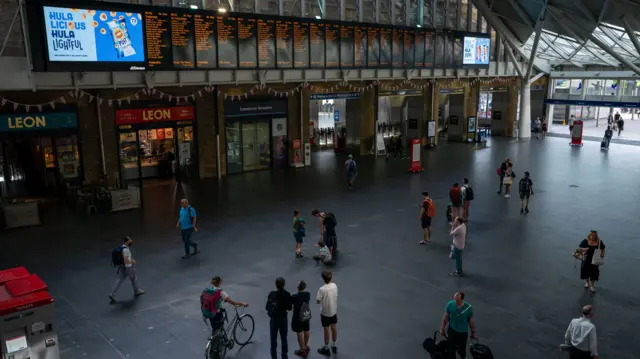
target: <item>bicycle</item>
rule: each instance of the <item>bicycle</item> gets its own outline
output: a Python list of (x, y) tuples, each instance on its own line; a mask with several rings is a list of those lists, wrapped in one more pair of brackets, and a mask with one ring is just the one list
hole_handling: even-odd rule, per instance
[[(220, 309), (224, 318), (222, 323), (230, 323), (225, 329), (224, 324), (210, 336), (205, 347), (205, 359), (224, 359), (226, 352), (234, 347), (234, 343), (242, 347), (249, 343), (254, 333), (255, 327), (255, 322), (251, 314), (245, 314), (238, 311), (238, 307), (234, 305), (235, 313), (234, 318), (229, 322), (226, 310), (224, 309)], [(238, 329), (245, 333), (249, 333), (248, 338), (242, 341), (238, 339)], [(204, 322), (208, 324), (206, 320)]]

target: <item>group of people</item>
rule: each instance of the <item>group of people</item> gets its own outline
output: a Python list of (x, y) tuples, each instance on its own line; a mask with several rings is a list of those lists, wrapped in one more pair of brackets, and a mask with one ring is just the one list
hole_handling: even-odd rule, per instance
[[(329, 212), (322, 212), (316, 208), (311, 211), (312, 216), (318, 218), (320, 223), (320, 238), (316, 245), (319, 249), (319, 253), (313, 256), (313, 259), (324, 264), (332, 264), (334, 255), (336, 254), (337, 246), (337, 237), (336, 232), (337, 220), (334, 214)], [(296, 244), (295, 248), (296, 252), (296, 258), (303, 258), (302, 249), (303, 238), (306, 236), (306, 221), (302, 218), (299, 210), (293, 210), (293, 233)]]
[(546, 135), (548, 131), (548, 123), (545, 116), (541, 116), (543, 117), (536, 117), (536, 119), (531, 123), (532, 131), (535, 135), (536, 139), (540, 139), (541, 135), (543, 139)]
[[(506, 158), (501, 164), (501, 166), (496, 170), (500, 180), (499, 185), (499, 190), (497, 194), (501, 195), (503, 186), (505, 190), (505, 198), (509, 199), (511, 196), (511, 189), (513, 181), (516, 177), (516, 174), (513, 169), (513, 165), (510, 159)], [(518, 186), (519, 195), (521, 202), (520, 214), (528, 214), (529, 210), (528, 206), (530, 197), (534, 195), (533, 186), (533, 182), (528, 171), (524, 171), (524, 177), (519, 181)]]

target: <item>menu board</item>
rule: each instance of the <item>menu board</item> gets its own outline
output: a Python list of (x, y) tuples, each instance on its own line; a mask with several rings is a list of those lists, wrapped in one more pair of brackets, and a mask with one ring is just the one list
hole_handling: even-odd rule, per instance
[(170, 14), (171, 32), (171, 45), (173, 57), (173, 64), (175, 69), (187, 69), (195, 67), (194, 32), (193, 14), (187, 13), (177, 13), (173, 12)]
[(414, 58), (415, 60), (414, 54), (416, 49), (415, 42), (415, 31), (408, 29), (404, 29), (403, 32), (404, 33), (403, 40), (403, 47), (404, 51), (403, 58), (403, 67), (410, 68), (414, 67)]
[(325, 24), (316, 22), (310, 22), (309, 27), (309, 42), (310, 52), (309, 50), (310, 58), (310, 67), (315, 68), (325, 68)]
[(354, 66), (354, 27), (351, 25), (340, 25), (340, 66), (344, 68), (350, 68)]
[(325, 26), (326, 31), (325, 42), (325, 59), (327, 68), (335, 68), (339, 67), (340, 63), (340, 40), (339, 38), (340, 26), (337, 24), (330, 23)]
[(294, 68), (309, 68), (309, 24), (304, 21), (293, 21), (293, 42), (294, 64)]
[(372, 26), (366, 28), (367, 34), (367, 67), (379, 67), (380, 47), (380, 34), (378, 28)]
[(435, 42), (434, 44), (435, 39), (434, 34), (429, 32), (425, 34), (425, 66), (423, 67), (431, 68), (434, 66), (435, 58), (434, 54), (435, 46)]
[(151, 70), (167, 70), (172, 69), (172, 50), (170, 45), (172, 38), (169, 25), (169, 14), (166, 12), (155, 12), (147, 11), (144, 13), (145, 23), (147, 68)]
[(260, 68), (275, 68), (276, 59), (275, 52), (275, 20), (258, 18), (257, 22), (258, 28), (257, 32), (258, 36), (258, 59)]
[(218, 68), (229, 68), (233, 69), (238, 67), (238, 61), (237, 52), (238, 48), (237, 43), (237, 20), (235, 16), (218, 16), (216, 19), (217, 28), (218, 54)]
[(276, 52), (277, 68), (293, 68), (293, 37), (292, 22), (289, 20), (275, 20), (276, 36)]
[(390, 67), (392, 62), (392, 30), (389, 28), (381, 28), (379, 32), (380, 35), (379, 40), (380, 44), (380, 48), (379, 67)]
[(215, 30), (216, 22), (216, 17), (212, 14), (194, 14), (195, 44), (196, 67), (206, 69), (215, 68), (217, 63), (217, 51), (216, 46), (217, 46)]
[(360, 26), (354, 26), (354, 67), (363, 67), (367, 66), (367, 50), (368, 52), (367, 43), (367, 28)]
[(392, 48), (392, 68), (399, 68), (403, 67), (403, 54), (404, 50), (403, 43), (403, 35), (404, 31), (400, 29), (393, 29), (392, 34), (392, 41), (393, 39)]
[(238, 50), (238, 62), (240, 68), (256, 68), (258, 63), (257, 56), (257, 28), (256, 19), (253, 17), (241, 16), (237, 16)]

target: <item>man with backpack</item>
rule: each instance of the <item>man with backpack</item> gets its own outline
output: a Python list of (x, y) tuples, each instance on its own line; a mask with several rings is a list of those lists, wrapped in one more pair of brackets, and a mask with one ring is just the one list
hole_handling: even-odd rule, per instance
[(181, 235), (184, 246), (185, 254), (181, 257), (184, 259), (188, 258), (192, 255), (190, 252), (190, 247), (194, 248), (193, 256), (199, 252), (198, 243), (190, 239), (193, 233), (198, 231), (196, 227), (197, 218), (197, 214), (194, 208), (190, 206), (187, 199), (181, 199), (181, 206), (179, 214), (179, 219), (175, 227), (181, 228)]
[(445, 337), (445, 330), (448, 344), (449, 342), (448, 359), (456, 359), (456, 351), (462, 359), (466, 358), (468, 330), (471, 327), (471, 339), (477, 338), (472, 306), (464, 301), (465, 295), (463, 292), (455, 292), (454, 299), (448, 302), (445, 307), (445, 311), (440, 329), (440, 334)]
[(347, 159), (345, 163), (345, 167), (347, 174), (348, 182), (348, 186), (350, 190), (353, 186), (354, 182), (357, 175), (357, 168), (356, 163), (353, 159), (353, 155), (349, 154)]
[(127, 278), (130, 280), (133, 286), (134, 293), (136, 297), (145, 294), (145, 291), (139, 288), (136, 272), (136, 261), (133, 259), (130, 248), (133, 242), (129, 236), (125, 237), (122, 245), (112, 251), (112, 265), (117, 268), (118, 278), (109, 296), (112, 305), (116, 301), (115, 296), (121, 285)]
[(519, 191), (521, 202), (521, 209), (520, 214), (528, 214), (529, 212), (528, 206), (529, 198), (533, 194), (533, 184), (530, 178), (530, 174), (527, 170), (522, 178), (519, 183)]
[(267, 299), (266, 308), (268, 315), (270, 318), (270, 344), (271, 359), (277, 359), (277, 338), (279, 332), (281, 341), (281, 355), (283, 359), (288, 358), (288, 352), (287, 329), (288, 323), (287, 312), (292, 309), (292, 299), (290, 293), (284, 289), (285, 283), (285, 279), (281, 277), (278, 277), (275, 282), (276, 290), (270, 292)]
[(234, 301), (229, 296), (221, 287), (222, 281), (221, 277), (217, 276), (214, 276), (211, 281), (212, 287), (204, 289), (200, 296), (201, 310), (204, 319), (208, 319), (210, 322), (212, 330), (212, 334), (224, 326), (224, 316), (223, 314), (224, 310), (222, 307), (225, 302), (235, 306), (248, 307), (248, 303)]
[(468, 178), (464, 178), (463, 181), (463, 185), (461, 188), (461, 192), (463, 203), (463, 217), (466, 221), (468, 219), (469, 213), (470, 202), (474, 200), (474, 192), (472, 187), (470, 186)]
[(461, 188), (457, 182), (453, 184), (453, 185), (449, 192), (449, 196), (450, 202), (452, 209), (452, 218), (461, 217), (462, 219), (461, 207), (462, 209), (462, 197)]
[(335, 215), (330, 212), (321, 212), (317, 209), (313, 209), (311, 213), (315, 217), (319, 218), (320, 222), (321, 239), (324, 243), (330, 250), (334, 256), (337, 249), (337, 237), (335, 229), (337, 225), (337, 221)]
[(418, 243), (422, 245), (431, 243), (430, 237), (431, 231), (430, 232), (431, 222), (432, 218), (435, 217), (435, 213), (436, 209), (435, 205), (433, 201), (429, 196), (428, 192), (424, 191), (426, 192), (422, 192), (423, 197), (423, 201), (421, 206), (420, 213), (419, 217), (423, 231), (423, 239)]

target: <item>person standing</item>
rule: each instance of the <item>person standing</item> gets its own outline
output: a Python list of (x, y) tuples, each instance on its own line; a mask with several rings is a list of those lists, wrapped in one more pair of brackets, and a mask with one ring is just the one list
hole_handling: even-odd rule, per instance
[(537, 139), (541, 138), (540, 137), (540, 133), (542, 129), (542, 125), (541, 121), (539, 117), (535, 117), (537, 118), (533, 121), (533, 126), (532, 126)]
[(520, 214), (529, 214), (528, 204), (530, 196), (534, 194), (533, 191), (533, 183), (530, 178), (530, 174), (527, 170), (522, 178), (519, 183), (519, 193), (521, 201), (521, 209)]
[(462, 261), (462, 254), (465, 246), (466, 238), (466, 225), (464, 219), (460, 217), (456, 217), (453, 222), (452, 227), (450, 234), (453, 238), (452, 249), (452, 256), (455, 262), (455, 270), (449, 275), (458, 276), (463, 276)]
[(335, 229), (337, 225), (337, 221), (334, 214), (329, 212), (321, 212), (317, 209), (312, 209), (312, 216), (319, 218), (320, 222), (321, 239), (330, 249), (333, 255), (337, 247), (337, 235)]
[[(325, 284), (319, 288), (317, 295), (317, 303), (321, 305), (321, 323), (323, 328), (324, 340), (324, 346), (318, 349), (318, 353), (328, 356), (332, 353), (337, 353), (337, 305), (338, 289), (335, 283), (332, 282), (332, 272), (328, 271), (323, 271), (321, 276)], [(330, 335), (330, 329), (331, 331), (331, 349), (329, 349)]]
[(118, 278), (109, 296), (112, 305), (116, 300), (115, 295), (124, 281), (128, 278), (131, 282), (133, 287), (134, 293), (136, 297), (145, 294), (145, 291), (139, 288), (136, 271), (136, 260), (132, 258), (131, 248), (133, 241), (129, 236), (125, 237), (122, 245), (114, 251), (113, 257), (117, 257), (119, 259), (113, 261), (117, 268), (117, 272)]
[(423, 231), (423, 239), (418, 243), (422, 245), (431, 243), (430, 237), (431, 233), (430, 229), (432, 217), (435, 216), (435, 205), (429, 195), (426, 191), (422, 193), (423, 197), (423, 201), (421, 206), (420, 213), (419, 217)]
[(461, 209), (462, 207), (462, 198), (461, 189), (458, 183), (456, 181), (453, 185), (449, 192), (449, 197), (451, 205), (452, 211), (452, 217), (454, 218), (458, 217), (462, 217)]
[(591, 319), (593, 316), (593, 308), (591, 305), (587, 305), (582, 308), (582, 317), (573, 319), (570, 323), (565, 334), (565, 345), (568, 346), (569, 354), (570, 359), (598, 359), (599, 357), (597, 347), (597, 337), (596, 328)]
[(305, 222), (303, 218), (302, 219), (299, 210), (293, 210), (293, 233), (296, 243), (296, 258), (302, 258), (303, 256), (301, 252), (301, 248), (305, 234)]
[(449, 359), (455, 359), (456, 351), (461, 359), (466, 359), (466, 347), (468, 335), (468, 328), (471, 328), (471, 339), (477, 338), (472, 306), (468, 303), (464, 301), (466, 295), (462, 292), (455, 292), (454, 299), (448, 302), (445, 307), (445, 311), (440, 328), (440, 334), (444, 337), (446, 332), (447, 342), (449, 345)]
[(618, 127), (618, 136), (620, 136), (622, 131), (624, 130), (624, 121), (620, 115), (618, 114), (617, 113), (618, 118), (616, 122)]
[(184, 246), (185, 254), (181, 257), (185, 259), (191, 256), (190, 247), (194, 247), (194, 255), (199, 253), (198, 244), (191, 239), (192, 233), (198, 231), (196, 226), (197, 218), (197, 214), (194, 208), (190, 206), (187, 199), (181, 199), (181, 208), (179, 214), (179, 218), (176, 227), (181, 228), (181, 235)]
[(574, 115), (571, 115), (569, 119), (569, 126), (570, 132), (570, 136), (572, 136), (572, 133), (573, 129), (575, 120), (576, 120)]
[(584, 287), (589, 289), (592, 293), (596, 293), (595, 284), (599, 279), (599, 266), (594, 263), (594, 256), (597, 255), (601, 258), (604, 258), (606, 246), (600, 239), (596, 230), (591, 230), (588, 236), (580, 243), (579, 247), (583, 255), (583, 259), (581, 267), (581, 279), (585, 281)]
[(507, 199), (511, 197), (511, 187), (513, 180), (514, 177), (515, 179), (515, 173), (513, 172), (512, 165), (511, 163), (508, 163), (503, 182), (505, 186), (505, 196), (503, 197), (508, 198)]
[(357, 175), (357, 167), (356, 163), (353, 159), (353, 155), (349, 153), (348, 158), (345, 162), (345, 167), (347, 175), (349, 190), (353, 187), (354, 182)]
[(548, 124), (547, 120), (545, 116), (542, 116), (541, 120), (542, 124), (542, 137), (545, 138), (547, 134), (548, 130)]
[(473, 189), (470, 185), (468, 178), (464, 178), (463, 181), (463, 186), (461, 187), (461, 191), (463, 203), (463, 218), (468, 221), (470, 204), (474, 199), (474, 193)]
[(297, 288), (297, 293), (292, 295), (293, 309), (291, 325), (292, 331), (296, 333), (299, 346), (299, 349), (294, 352), (297, 356), (303, 357), (307, 357), (310, 351), (308, 344), (310, 336), (310, 323), (311, 313), (309, 308), (310, 294), (306, 289), (306, 283), (303, 281), (299, 281)]
[(611, 126), (608, 126), (605, 132), (602, 144), (601, 143), (601, 148), (607, 150), (609, 149), (611, 139), (613, 135), (613, 130), (612, 132)]
[(267, 303), (267, 308), (270, 319), (270, 347), (271, 359), (277, 359), (277, 339), (278, 333), (280, 334), (281, 344), (281, 355), (282, 359), (288, 359), (288, 352), (287, 329), (288, 323), (287, 312), (292, 309), (292, 299), (290, 293), (284, 289), (285, 285), (285, 279), (281, 277), (278, 277), (275, 282), (276, 290), (269, 293)]
[(502, 162), (500, 167), (497, 172), (500, 179), (499, 188), (499, 192), (498, 190), (497, 194), (501, 195), (502, 193), (503, 184), (506, 171), (507, 171), (508, 165), (509, 163), (510, 165), (510, 159), (506, 158), (504, 162)]

